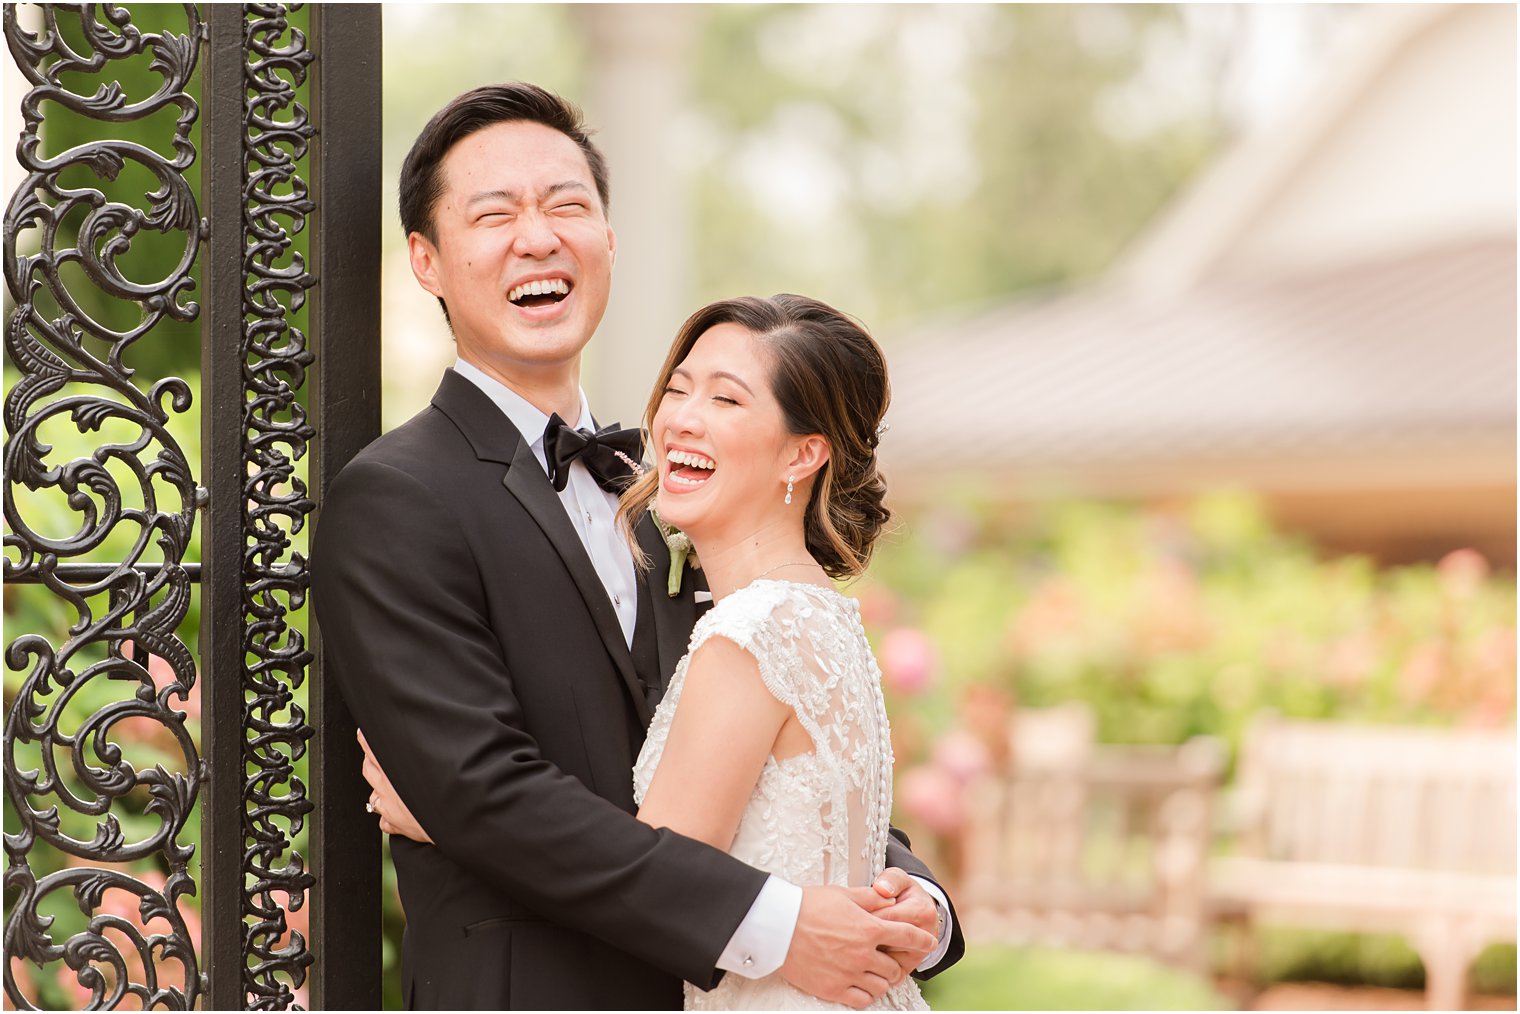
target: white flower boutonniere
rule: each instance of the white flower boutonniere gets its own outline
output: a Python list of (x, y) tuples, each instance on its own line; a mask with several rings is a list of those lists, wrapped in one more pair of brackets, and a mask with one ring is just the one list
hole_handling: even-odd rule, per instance
[(700, 562), (695, 554), (693, 545), (689, 537), (682, 531), (664, 522), (652, 505), (650, 512), (669, 550), (670, 556), (670, 565), (667, 582), (667, 593), (669, 597), (677, 597), (680, 592), (683, 568), (689, 562), (693, 570), (701, 568)]

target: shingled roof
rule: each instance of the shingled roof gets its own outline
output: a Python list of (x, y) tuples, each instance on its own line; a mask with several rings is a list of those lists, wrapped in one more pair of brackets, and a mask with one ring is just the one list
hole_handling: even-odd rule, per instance
[(1038, 474), (1078, 473), (1088, 466), (1190, 460), (1223, 479), (1250, 459), (1394, 452), (1481, 445), (1513, 448), (1516, 415), (1516, 243), (1512, 234), (1304, 275), (1208, 283), (1174, 300), (1151, 301), (1123, 288), (1095, 289), (998, 310), (899, 344), (891, 359), (894, 384), (892, 431), (882, 450), (887, 462), (919, 471), (992, 470)]

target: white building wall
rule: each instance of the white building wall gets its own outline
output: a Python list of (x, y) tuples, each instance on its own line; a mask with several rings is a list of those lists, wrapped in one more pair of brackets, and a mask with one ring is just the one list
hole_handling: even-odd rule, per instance
[[(1429, 22), (1403, 40), (1400, 50), (1317, 140), (1304, 158), (1259, 207), (1215, 267), (1220, 275), (1325, 266), (1478, 236), (1514, 231), (1516, 211), (1516, 8), (1506, 5), (1454, 7), (1420, 19)], [(1374, 15), (1419, 19), (1421, 12), (1406, 10)]]
[(595, 5), (575, 6), (587, 43), (585, 111), (611, 169), (611, 221), (618, 241), (612, 291), (606, 316), (584, 358), (583, 385), (603, 424), (637, 425), (675, 331), (691, 312), (688, 264), (691, 197), (688, 177), (676, 157), (671, 134), (684, 106), (686, 55), (698, 11), (677, 5)]

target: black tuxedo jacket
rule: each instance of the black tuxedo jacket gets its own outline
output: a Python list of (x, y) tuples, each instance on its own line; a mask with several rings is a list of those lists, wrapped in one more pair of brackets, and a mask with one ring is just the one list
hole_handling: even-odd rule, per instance
[[(390, 841), (408, 926), (403, 947), (404, 997), (409, 1008), (679, 1008), (681, 978), (709, 988), (722, 976), (715, 963), (767, 877), (711, 846), (635, 821), (631, 771), (657, 698), (683, 653), (698, 610), (689, 575), (677, 599), (664, 592), (668, 552), (648, 518), (637, 535), (655, 561), (639, 600), (641, 630), (631, 653), (611, 602), (555, 491), (523, 438), (486, 394), (451, 369), (426, 410), (361, 451), (336, 477), (317, 518), (312, 555), (314, 603), (324, 650), (346, 701), (387, 775), (436, 844)], [(928, 871), (894, 838), (887, 861), (924, 877)], [(941, 968), (959, 958), (959, 938)]]

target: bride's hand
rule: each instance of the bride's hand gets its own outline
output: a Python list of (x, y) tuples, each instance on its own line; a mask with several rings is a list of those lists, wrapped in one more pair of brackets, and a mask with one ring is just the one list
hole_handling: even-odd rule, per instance
[(362, 768), (362, 774), (373, 790), (369, 799), (370, 810), (378, 816), (380, 829), (387, 834), (398, 835), (420, 842), (432, 843), (432, 839), (418, 822), (396, 792), (375, 758), (361, 730), (357, 735), (365, 756)]
[[(875, 913), (879, 918), (916, 925), (935, 938), (936, 944), (943, 929), (935, 900), (902, 869), (888, 867), (873, 885), (875, 891), (885, 899), (895, 899), (894, 904)], [(884, 952), (898, 961), (905, 974), (912, 974), (929, 954), (930, 950), (916, 950), (889, 949)]]
[(907, 973), (892, 951), (928, 953), (934, 946), (934, 936), (912, 925), (875, 917), (893, 905), (871, 888), (847, 888), (832, 886), (806, 886), (790, 946), (779, 973), (792, 986), (821, 999), (862, 1009), (905, 978)]

